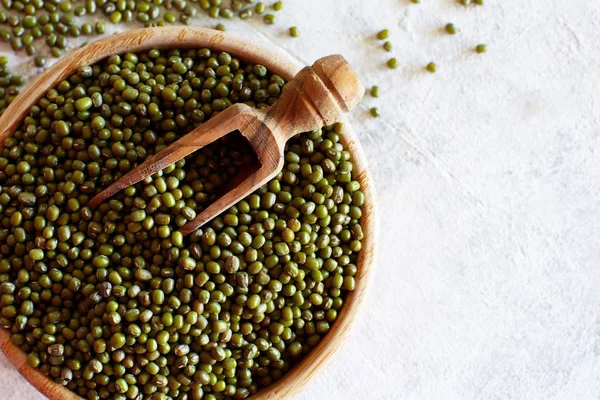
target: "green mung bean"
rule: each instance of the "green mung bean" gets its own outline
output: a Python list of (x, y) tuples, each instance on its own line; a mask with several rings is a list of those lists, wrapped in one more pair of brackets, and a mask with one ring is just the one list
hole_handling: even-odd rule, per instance
[(264, 3), (262, 2), (258, 2), (255, 7), (254, 10), (256, 13), (260, 15), (264, 13), (266, 8)]
[(384, 29), (380, 31), (379, 31), (376, 36), (378, 40), (384, 40), (388, 38), (389, 36), (389, 31), (388, 29)]
[(276, 19), (275, 15), (271, 14), (266, 14), (263, 18), (263, 19), (266, 24), (274, 24)]
[(283, 9), (284, 5), (283, 1), (276, 1), (272, 6), (273, 10), (275, 11), (279, 11)]

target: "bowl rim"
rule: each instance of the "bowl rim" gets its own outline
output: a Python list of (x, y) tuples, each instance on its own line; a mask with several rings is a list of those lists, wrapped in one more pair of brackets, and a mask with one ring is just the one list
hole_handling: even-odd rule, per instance
[[(138, 29), (107, 36), (71, 52), (32, 80), (7, 108), (0, 118), (0, 147), (5, 138), (11, 135), (27, 114), (30, 106), (34, 104), (52, 87), (75, 72), (77, 66), (95, 63), (111, 55), (142, 51), (154, 48), (196, 48), (207, 47), (212, 50), (229, 52), (245, 62), (263, 64), (270, 70), (289, 81), (302, 67), (281, 53), (233, 34), (206, 28), (174, 27), (159, 27)], [(361, 224), (365, 235), (357, 263), (358, 269), (355, 290), (347, 294), (342, 308), (334, 324), (319, 344), (297, 363), (278, 381), (261, 389), (249, 398), (253, 400), (282, 399), (296, 396), (323, 370), (349, 338), (351, 328), (355, 325), (357, 313), (363, 306), (374, 269), (377, 238), (378, 234), (374, 183), (365, 154), (348, 119), (343, 117), (344, 133), (340, 140), (351, 154), (357, 171), (356, 177), (365, 195)], [(79, 395), (58, 384), (27, 364), (25, 352), (10, 341), (11, 332), (6, 329), (0, 329), (0, 349), (23, 376), (40, 392), (52, 400), (71, 400), (82, 399)]]

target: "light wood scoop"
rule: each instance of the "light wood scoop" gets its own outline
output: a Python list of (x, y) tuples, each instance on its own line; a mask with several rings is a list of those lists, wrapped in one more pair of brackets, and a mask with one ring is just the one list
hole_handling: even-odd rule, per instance
[(228, 134), (237, 130), (248, 140), (258, 158), (259, 167), (234, 188), (223, 195), (180, 229), (181, 234), (187, 235), (229, 208), (267, 182), (281, 171), (284, 159), (283, 154), (285, 144), (290, 138), (299, 133), (316, 130), (340, 120), (343, 114), (353, 109), (360, 102), (365, 90), (357, 74), (341, 55), (332, 55), (317, 60), (312, 67), (306, 67), (299, 72), (296, 77), (285, 86), (280, 98), (273, 106), (263, 109), (257, 109), (242, 103), (235, 104), (204, 123), (158, 153), (148, 159), (94, 197), (87, 205), (93, 208), (122, 190), (147, 178), (201, 148)]

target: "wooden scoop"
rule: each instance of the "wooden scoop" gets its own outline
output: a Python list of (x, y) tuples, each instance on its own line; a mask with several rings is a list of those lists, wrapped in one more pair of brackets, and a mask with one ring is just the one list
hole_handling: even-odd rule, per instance
[(239, 103), (232, 106), (215, 116), (163, 150), (148, 159), (94, 197), (87, 205), (93, 208), (120, 191), (160, 171), (197, 150), (234, 131), (239, 131), (249, 142), (258, 158), (259, 167), (233, 189), (223, 195), (180, 229), (181, 234), (187, 235), (224, 211), (270, 180), (282, 170), (284, 160), (283, 153), (286, 141), (298, 133), (316, 130), (340, 120), (342, 114), (350, 111), (360, 102), (365, 90), (356, 73), (341, 55), (332, 55), (317, 60), (312, 67), (305, 67), (285, 86), (280, 98), (273, 106), (263, 109), (258, 109)]

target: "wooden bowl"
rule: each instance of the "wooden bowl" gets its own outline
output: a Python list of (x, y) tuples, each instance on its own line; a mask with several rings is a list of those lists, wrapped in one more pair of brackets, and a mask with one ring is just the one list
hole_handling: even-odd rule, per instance
[[(225, 51), (235, 55), (243, 61), (265, 65), (269, 70), (289, 80), (302, 68), (279, 53), (236, 36), (211, 29), (180, 27), (162, 27), (141, 29), (109, 36), (72, 52), (35, 78), (10, 105), (0, 118), (0, 143), (12, 134), (27, 114), (31, 106), (39, 101), (49, 89), (73, 74), (79, 66), (93, 64), (111, 55), (148, 50), (154, 48), (198, 48), (207, 47), (217, 51)], [(364, 301), (374, 262), (376, 235), (376, 222), (373, 180), (365, 156), (356, 136), (346, 120), (345, 133), (340, 140), (351, 154), (356, 168), (356, 178), (360, 183), (365, 195), (365, 202), (361, 223), (365, 236), (357, 264), (356, 289), (348, 294), (337, 319), (328, 333), (315, 348), (278, 381), (262, 389), (250, 398), (254, 400), (288, 399), (298, 394), (328, 363), (349, 337), (349, 332)], [(51, 400), (81, 400), (78, 395), (58, 384), (27, 364), (26, 355), (21, 349), (11, 343), (9, 330), (0, 329), (0, 348), (11, 362), (30, 383)]]

